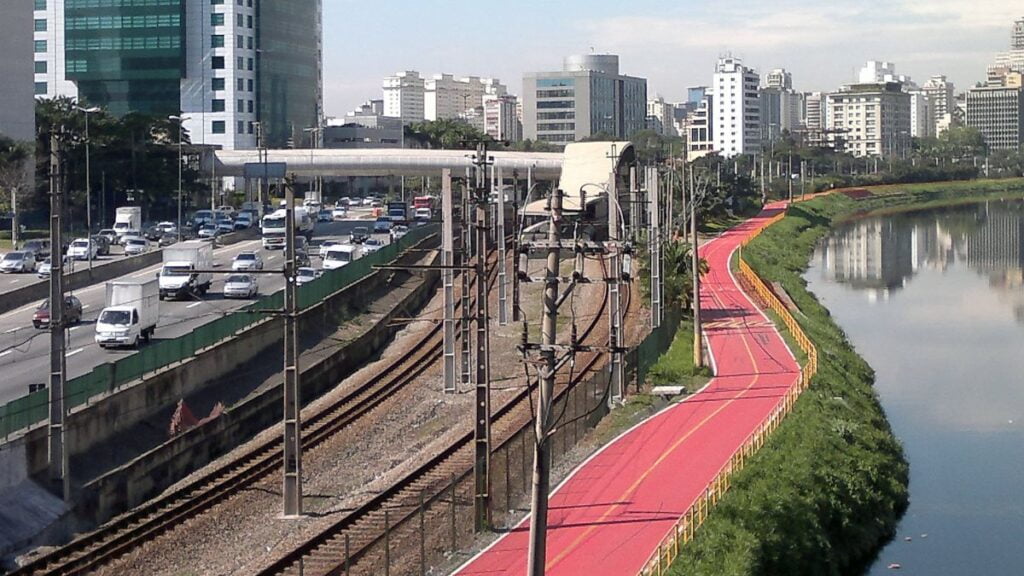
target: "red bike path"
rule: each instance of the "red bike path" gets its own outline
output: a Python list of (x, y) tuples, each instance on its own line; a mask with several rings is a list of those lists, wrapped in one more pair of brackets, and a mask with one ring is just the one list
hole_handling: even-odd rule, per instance
[[(550, 496), (546, 562), (548, 575), (636, 575), (687, 508), (700, 497), (716, 474), (799, 380), (800, 368), (776, 329), (738, 285), (729, 268), (730, 257), (743, 240), (785, 208), (776, 204), (700, 248), (700, 253), (709, 264), (700, 293), (705, 338), (710, 349), (716, 376), (700, 391), (629, 430), (578, 467)], [(459, 576), (526, 575), (529, 538), (529, 517), (455, 572)]]

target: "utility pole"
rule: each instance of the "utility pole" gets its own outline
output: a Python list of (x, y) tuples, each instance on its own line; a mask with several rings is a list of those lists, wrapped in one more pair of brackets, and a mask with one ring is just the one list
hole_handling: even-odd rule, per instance
[(444, 392), (449, 393), (455, 393), (457, 388), (455, 377), (455, 337), (454, 304), (454, 235), (452, 181), (451, 169), (443, 169), (442, 174), (442, 263), (444, 267), (442, 271), (444, 302), (443, 332), (444, 336)]
[[(622, 267), (623, 240), (620, 233), (621, 225), (619, 218), (620, 205), (618, 200), (616, 171), (612, 170), (609, 175), (608, 188), (608, 230), (610, 258), (609, 283), (609, 344), (612, 350), (617, 350), (622, 341), (622, 319), (620, 282)], [(624, 381), (622, 356), (621, 352), (613, 351), (611, 355), (609, 405), (622, 401), (624, 394), (623, 386)], [(650, 196), (650, 179), (646, 182)], [(639, 205), (631, 209), (640, 212)]]
[(489, 367), (489, 312), (487, 288), (487, 260), (489, 225), (488, 218), (489, 205), (488, 190), (486, 183), (489, 161), (486, 141), (477, 144), (475, 163), (476, 167), (475, 232), (476, 305), (475, 368), (475, 459), (474, 472), (476, 489), (474, 503), (475, 528), (478, 532), (486, 530), (490, 525), (490, 458), (491, 424)]
[(498, 273), (499, 317), (499, 325), (504, 326), (508, 324), (509, 317), (508, 312), (507, 267), (507, 260), (505, 237), (505, 196), (503, 171), (502, 167), (497, 167), (497, 223), (495, 237), (497, 245), (499, 266)]
[(67, 440), (65, 395), (66, 391), (66, 372), (63, 277), (64, 273), (62, 242), (63, 179), (62, 166), (62, 135), (55, 130), (51, 135), (50, 170), (50, 226), (51, 258), (56, 268), (52, 271), (49, 282), (50, 334), (49, 424), (49, 463), (50, 477), (56, 487), (59, 483), (64, 501), (70, 502), (70, 476)]
[(793, 198), (792, 157), (792, 151), (790, 151), (788, 156), (788, 160), (786, 174), (788, 182), (788, 201), (792, 202)]
[(301, 404), (299, 378), (297, 320), (298, 312), (297, 299), (295, 247), (294, 194), (294, 178), (290, 178), (286, 183), (286, 249), (284, 273), (285, 277), (284, 389), (283, 393), (284, 403), (284, 472), (283, 481), (284, 513), (286, 517), (302, 516), (302, 471)]
[[(555, 374), (557, 369), (554, 345), (557, 327), (557, 305), (559, 280), (560, 222), (562, 206), (562, 190), (554, 190), (550, 199), (550, 219), (548, 235), (548, 247), (544, 297), (544, 317), (542, 325), (542, 335), (543, 347), (541, 353), (543, 364), (535, 422), (535, 436), (533, 482), (531, 509), (530, 544), (528, 560), (528, 576), (541, 576), (545, 575), (548, 498), (550, 487), (550, 475), (549, 414), (554, 390)], [(609, 213), (615, 211), (609, 202)]]
[(86, 162), (86, 212), (87, 232), (86, 237), (89, 242), (88, 251), (88, 267), (91, 272), (93, 265), (93, 248), (94, 240), (92, 239), (91, 198), (91, 171), (90, 153), (91, 143), (89, 131), (89, 116), (93, 113), (99, 112), (101, 108), (95, 107), (84, 108), (76, 106), (76, 109), (84, 113), (85, 117)]
[(660, 210), (659, 175), (656, 167), (650, 167), (648, 181), (648, 188), (650, 196), (650, 247), (651, 269), (651, 325), (653, 329), (660, 327), (662, 312), (662, 285), (661, 262), (661, 229), (660, 225), (661, 217)]
[(690, 208), (690, 221), (692, 240), (691, 256), (692, 260), (693, 294), (694, 329), (693, 340), (694, 366), (699, 368), (704, 366), (702, 339), (700, 300), (700, 277), (698, 249), (699, 245), (697, 232), (696, 205), (698, 196), (693, 177), (692, 169), (690, 175), (690, 187), (691, 191)]
[(463, 187), (461, 217), (461, 234), (460, 265), (463, 269), (460, 274), (461, 284), (460, 335), (459, 339), (461, 347), (461, 384), (465, 387), (469, 387), (471, 380), (471, 340), (470, 317), (471, 306), (470, 287), (470, 275), (467, 268), (471, 260), (473, 251), (473, 239), (470, 216), (471, 198), (471, 168), (467, 168)]

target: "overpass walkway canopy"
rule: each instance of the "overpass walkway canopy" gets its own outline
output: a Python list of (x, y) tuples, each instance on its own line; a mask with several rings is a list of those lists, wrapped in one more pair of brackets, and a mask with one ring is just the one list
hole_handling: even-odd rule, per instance
[[(414, 176), (440, 176), (443, 169), (451, 169), (454, 176), (461, 176), (472, 163), (473, 150), (447, 150), (382, 148), (378, 149), (301, 149), (267, 150), (265, 161), (269, 163), (286, 163), (287, 173), (302, 177)], [(503, 170), (505, 177), (512, 177), (512, 172), (517, 170), (519, 178), (526, 178), (529, 170), (537, 180), (556, 180), (562, 172), (563, 153), (489, 151), (495, 167)], [(230, 177), (243, 177), (245, 164), (258, 164), (264, 161), (263, 152), (257, 149), (245, 150), (218, 150), (203, 158), (203, 172), (207, 175)]]
[[(613, 173), (621, 181), (624, 174), (628, 175), (626, 167), (635, 161), (635, 151), (631, 142), (625, 141), (615, 142), (588, 142), (568, 144), (565, 148), (558, 188), (563, 191), (563, 211), (571, 212), (582, 211), (587, 206), (605, 201), (609, 183)], [(541, 199), (530, 203), (523, 209), (523, 214), (530, 216), (537, 216), (546, 214), (547, 199)]]

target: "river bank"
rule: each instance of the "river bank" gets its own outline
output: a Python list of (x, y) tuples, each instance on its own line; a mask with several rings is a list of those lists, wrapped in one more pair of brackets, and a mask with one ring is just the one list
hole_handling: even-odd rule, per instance
[(819, 350), (819, 372), (788, 418), (742, 472), (733, 477), (734, 484), (672, 566), (669, 574), (861, 574), (892, 534), (908, 502), (908, 467), (899, 441), (894, 437), (873, 386), (874, 374), (824, 308), (807, 290), (802, 275), (818, 240), (839, 222), (873, 213), (919, 210), (997, 198), (1024, 198), (1024, 179), (885, 186), (849, 194), (835, 193), (791, 206), (786, 218), (765, 231), (744, 250), (744, 259), (767, 281), (780, 283), (799, 309), (795, 316)]

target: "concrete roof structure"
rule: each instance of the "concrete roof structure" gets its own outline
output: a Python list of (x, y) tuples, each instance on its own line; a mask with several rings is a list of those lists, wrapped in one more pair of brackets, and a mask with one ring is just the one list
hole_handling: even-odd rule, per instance
[[(288, 173), (299, 177), (400, 176), (440, 176), (443, 169), (450, 168), (455, 176), (462, 175), (472, 164), (472, 150), (388, 149), (298, 149), (268, 150), (266, 161), (270, 163), (286, 163)], [(528, 170), (532, 170), (533, 178), (540, 180), (556, 180), (562, 172), (563, 154), (555, 153), (488, 151), (496, 167), (501, 167), (507, 177), (517, 170), (520, 178), (526, 178)], [(262, 161), (260, 149), (246, 150), (218, 150), (204, 157), (202, 169), (205, 174), (229, 177), (240, 177), (244, 175), (244, 166), (248, 163), (258, 164)]]
[[(565, 148), (558, 188), (563, 191), (563, 210), (569, 212), (582, 210), (584, 205), (590, 205), (600, 201), (604, 201), (612, 175), (622, 176), (622, 169), (635, 161), (635, 150), (631, 142), (625, 141), (614, 142), (585, 142), (568, 144)], [(541, 199), (528, 204), (522, 211), (527, 215), (541, 215), (546, 213), (546, 199)]]

